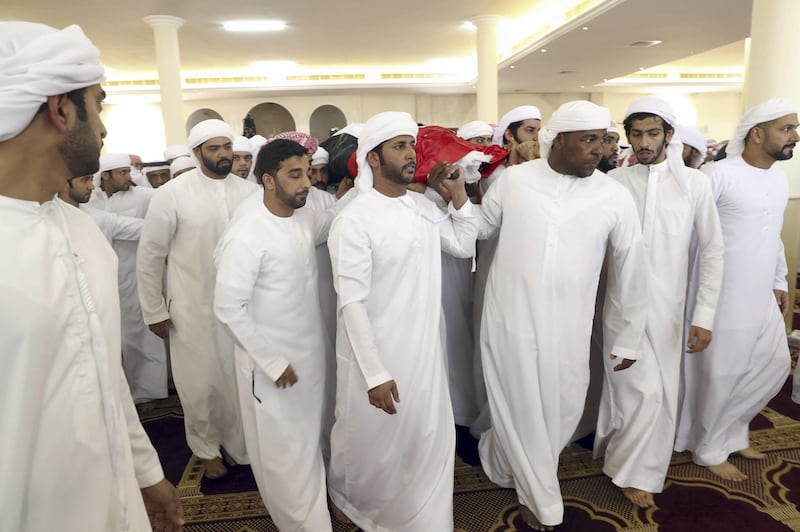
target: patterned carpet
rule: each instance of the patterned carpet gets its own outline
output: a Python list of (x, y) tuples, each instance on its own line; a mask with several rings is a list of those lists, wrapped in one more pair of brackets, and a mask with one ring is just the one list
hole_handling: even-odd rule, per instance
[[(566, 508), (565, 521), (557, 530), (565, 532), (623, 531), (636, 532), (748, 531), (761, 532), (800, 530), (800, 406), (790, 402), (791, 381), (787, 381), (782, 391), (751, 424), (752, 445), (767, 454), (766, 460), (756, 462), (733, 456), (731, 461), (749, 476), (749, 480), (738, 484), (716, 480), (705, 469), (692, 464), (688, 453), (674, 454), (665, 491), (656, 496), (657, 507), (645, 511), (632, 506), (601, 472), (601, 462), (592, 460), (590, 451), (575, 445), (562, 453), (559, 475)], [(177, 485), (183, 501), (188, 532), (250, 532), (276, 531), (261, 501), (248, 466), (231, 467), (227, 477), (214, 481), (203, 480), (203, 466), (190, 452), (185, 443), (180, 405), (175, 396), (157, 403), (153, 409), (142, 415), (145, 427), (159, 452), (168, 478)], [(455, 473), (454, 500), (455, 527), (458, 532), (509, 532), (530, 530), (521, 523), (513, 490), (500, 489), (487, 479), (480, 468), (471, 466), (457, 458)], [(333, 523), (336, 532), (356, 532), (356, 527)]]

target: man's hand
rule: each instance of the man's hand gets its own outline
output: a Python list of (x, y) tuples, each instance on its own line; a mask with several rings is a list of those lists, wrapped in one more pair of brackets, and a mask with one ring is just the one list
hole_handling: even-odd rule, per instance
[(163, 479), (155, 485), (141, 489), (143, 500), (152, 528), (154, 532), (177, 532), (183, 530), (184, 519), (183, 510), (177, 491), (173, 485), (165, 479)]
[(149, 329), (158, 336), (163, 339), (167, 339), (169, 334), (169, 329), (174, 329), (174, 325), (170, 318), (166, 320), (149, 325)]
[(291, 365), (288, 365), (283, 373), (275, 382), (276, 387), (280, 388), (284, 388), (293, 386), (298, 380), (298, 379)]
[(385, 411), (387, 414), (396, 414), (396, 409), (394, 402), (400, 402), (398, 389), (394, 380), (390, 380), (369, 390), (368, 395), (370, 404)]
[(780, 290), (774, 290), (775, 297), (779, 308), (783, 316), (785, 316), (789, 308), (788, 292)]
[[(614, 365), (613, 371), (618, 372), (616, 371), (621, 371), (627, 369), (633, 365), (637, 360), (627, 359), (623, 358), (621, 362), (615, 366)], [(611, 354), (610, 357), (611, 360), (616, 360), (618, 357), (615, 355)]]
[(687, 345), (689, 353), (701, 352), (705, 350), (711, 341), (712, 337), (712, 331), (696, 326), (692, 325), (690, 328), (688, 341)]
[(539, 158), (540, 154), (540, 148), (538, 142), (534, 140), (531, 140), (520, 143), (515, 142), (511, 149), (508, 161), (506, 166), (511, 166)]

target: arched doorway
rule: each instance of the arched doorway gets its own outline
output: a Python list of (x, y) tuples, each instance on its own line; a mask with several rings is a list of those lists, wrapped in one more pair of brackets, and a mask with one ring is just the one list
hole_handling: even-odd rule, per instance
[(208, 119), (216, 119), (223, 120), (222, 116), (217, 112), (212, 109), (204, 108), (199, 109), (191, 113), (186, 122), (186, 126), (187, 136), (192, 127), (201, 122)]
[(335, 106), (326, 104), (319, 107), (312, 112), (310, 119), (310, 134), (321, 142), (329, 138), (331, 134), (331, 129), (340, 129), (347, 125), (347, 120), (342, 110)]
[(250, 110), (249, 115), (253, 118), (256, 134), (269, 138), (279, 133), (286, 131), (294, 131), (296, 127), (295, 122), (291, 114), (286, 108), (279, 104), (271, 102), (265, 102), (257, 105)]

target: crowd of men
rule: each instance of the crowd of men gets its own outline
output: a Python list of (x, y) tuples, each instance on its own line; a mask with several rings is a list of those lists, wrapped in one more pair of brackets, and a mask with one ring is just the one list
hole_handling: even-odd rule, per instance
[[(690, 451), (694, 461), (728, 482), (747, 480), (728, 457), (765, 458), (749, 444), (748, 423), (784, 384), (791, 368), (783, 316), (789, 308), (784, 251), (780, 236), (788, 194), (787, 176), (776, 162), (791, 158), (798, 139), (797, 109), (786, 99), (769, 100), (745, 112), (731, 138), (725, 159), (705, 166), (706, 142), (699, 130), (679, 125), (670, 104), (653, 96), (632, 101), (621, 123), (630, 148), (619, 153), (620, 130), (607, 109), (584, 100), (564, 103), (545, 121), (535, 106), (513, 108), (496, 127), (476, 121), (465, 124), (450, 139), (470, 153), (461, 160), (422, 161), (415, 149), (421, 129), (408, 113), (382, 112), (355, 128), (354, 181), (328, 186), (330, 154), (306, 133), (284, 132), (271, 139), (240, 137), (222, 120), (206, 120), (192, 127), (185, 145), (167, 146), (163, 161), (144, 163), (126, 154), (100, 154), (105, 128), (101, 122), (103, 69), (97, 50), (76, 25), (62, 30), (25, 22), (0, 22), (0, 238), (7, 257), (0, 265), (3, 375), (0, 530), (181, 530), (184, 521), (180, 501), (140, 423), (136, 408), (167, 395), (170, 374), (184, 410), (186, 442), (212, 480), (225, 476), (230, 466), (249, 463), (267, 509), (279, 530), (332, 531), (332, 517), (369, 531), (452, 532), (456, 424), (472, 431), (484, 471), (496, 485), (516, 489), (521, 517), (533, 530), (552, 530), (563, 521), (564, 510), (557, 473), (560, 452), (589, 428), (604, 472), (636, 507), (651, 508), (662, 490), (673, 450)], [(500, 148), (504, 163), (472, 180), (472, 161)], [(421, 179), (416, 167), (435, 162)]]

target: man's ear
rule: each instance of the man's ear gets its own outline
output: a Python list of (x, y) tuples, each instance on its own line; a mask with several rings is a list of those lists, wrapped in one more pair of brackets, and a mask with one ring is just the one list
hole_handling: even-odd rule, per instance
[(506, 129), (503, 134), (503, 138), (504, 138), (506, 144), (510, 144), (516, 142), (516, 140), (514, 137), (513, 133), (508, 129)]
[(265, 172), (262, 176), (261, 179), (265, 189), (269, 190), (273, 190), (275, 187), (274, 177), (268, 173)]
[(371, 168), (376, 168), (380, 166), (380, 159), (377, 153), (373, 151), (369, 151), (366, 156), (366, 160)]
[(665, 145), (670, 143), (673, 136), (675, 130), (674, 129), (670, 129), (665, 135)]
[(56, 128), (58, 132), (64, 134), (68, 132), (72, 123), (75, 118), (75, 109), (74, 105), (65, 94), (54, 96), (48, 96), (44, 105), (48, 121)]

